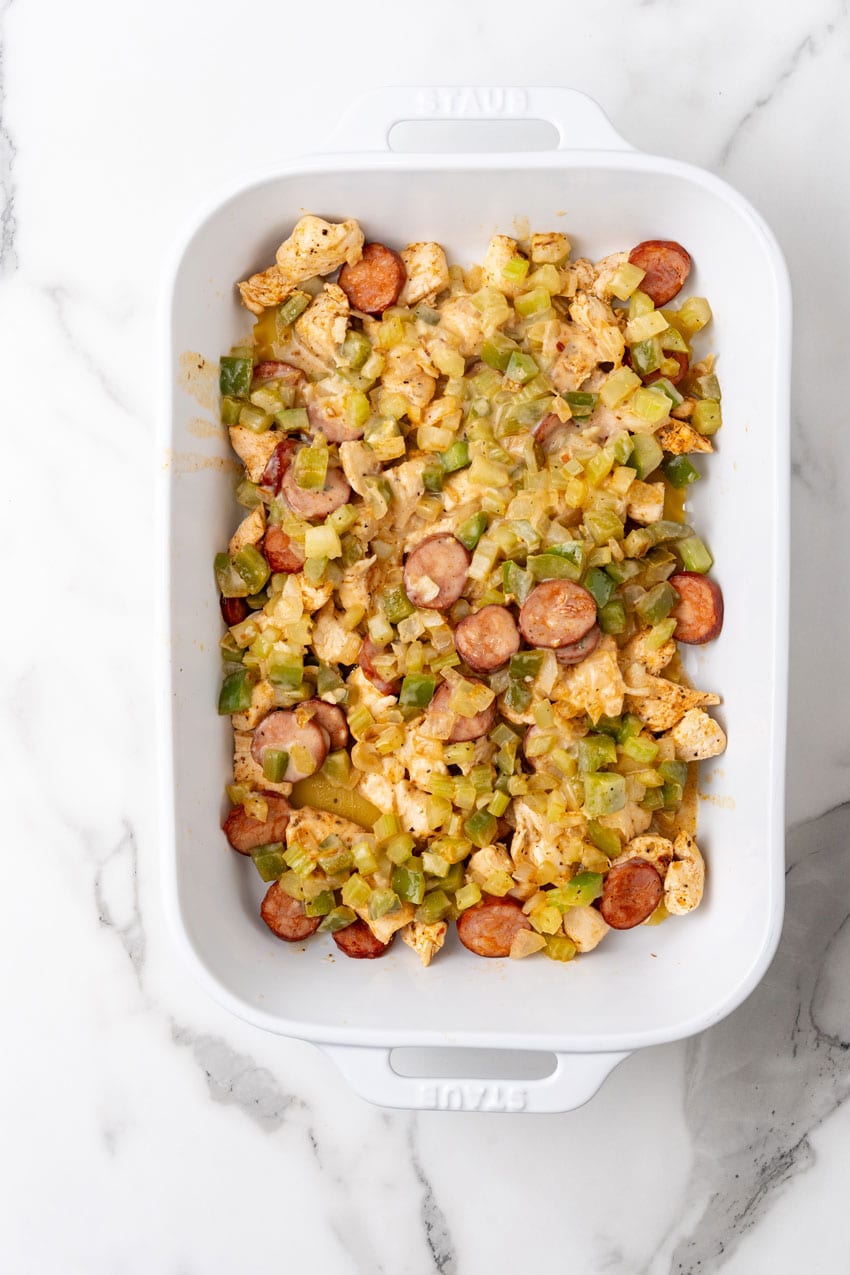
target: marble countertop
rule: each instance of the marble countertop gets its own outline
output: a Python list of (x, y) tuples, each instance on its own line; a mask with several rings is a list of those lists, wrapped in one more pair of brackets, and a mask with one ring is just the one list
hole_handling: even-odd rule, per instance
[[(257, 0), (236, 10), (226, 3), (7, 0), (0, 5), (0, 157), (3, 191), (0, 243), (7, 489), (1, 505), (9, 569), (1, 705), (7, 815), (0, 930), (3, 1020), (0, 1270), (15, 1275), (222, 1275), (234, 1271), (317, 1269), (325, 1275), (486, 1275), (523, 1269), (658, 1275), (848, 1270), (850, 1261), (844, 1210), (850, 1130), (850, 763), (845, 706), (850, 698), (849, 606), (840, 563), (850, 536), (850, 455), (844, 367), (850, 268), (846, 220), (850, 182), (841, 154), (850, 124), (850, 20), (846, 0), (687, 6), (668, 0), (604, 0), (583, 10), (544, 0), (529, 18), (499, 0), (393, 7), (391, 18), (329, 0), (318, 10)], [(364, 1104), (318, 1050), (249, 1028), (207, 999), (178, 962), (163, 919), (157, 861), (152, 705), (153, 498), (157, 286), (177, 229), (232, 176), (317, 147), (356, 92), (387, 83), (569, 83), (594, 95), (633, 145), (696, 162), (733, 182), (769, 219), (789, 259), (795, 296), (788, 916), (778, 956), (761, 986), (729, 1019), (692, 1041), (645, 1050), (626, 1060), (584, 1109), (555, 1117), (389, 1112)]]

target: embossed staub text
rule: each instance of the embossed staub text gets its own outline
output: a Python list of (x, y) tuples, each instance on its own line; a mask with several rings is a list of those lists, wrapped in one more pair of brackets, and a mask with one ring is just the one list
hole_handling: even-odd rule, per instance
[(483, 1084), (477, 1081), (448, 1083), (430, 1082), (421, 1085), (419, 1091), (419, 1104), (422, 1108), (441, 1110), (464, 1110), (490, 1112), (521, 1112), (527, 1107), (527, 1093), (524, 1088), (501, 1084)]
[(471, 118), (499, 116), (511, 117), (525, 114), (528, 109), (528, 94), (525, 89), (514, 87), (459, 87), (455, 88), (422, 88), (417, 95), (417, 109), (421, 115)]

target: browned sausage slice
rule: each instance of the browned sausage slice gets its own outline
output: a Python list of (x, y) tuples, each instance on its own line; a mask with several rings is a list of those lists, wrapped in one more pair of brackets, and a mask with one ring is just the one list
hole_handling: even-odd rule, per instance
[(261, 792), (268, 805), (268, 819), (264, 822), (257, 819), (247, 813), (241, 805), (231, 809), (222, 826), (232, 848), (242, 854), (248, 854), (259, 846), (283, 841), (289, 819), (291, 807), (285, 797), (277, 793)]
[(327, 734), (331, 751), (345, 748), (348, 742), (349, 734), (345, 712), (337, 705), (331, 704), (315, 697), (305, 702), (299, 707), (312, 710), (312, 718)]
[(288, 385), (297, 386), (306, 379), (303, 371), (286, 362), (273, 360), (259, 362), (253, 369), (253, 382), (262, 382), (272, 380), (279, 380)]
[(293, 456), (299, 445), (294, 439), (286, 438), (277, 444), (266, 465), (261, 478), (261, 485), (268, 487), (277, 495), (280, 491), (283, 477), (291, 462)]
[(369, 243), (364, 246), (361, 259), (353, 265), (344, 265), (338, 277), (338, 286), (346, 293), (352, 308), (375, 316), (396, 303), (406, 279), (406, 272), (401, 256), (381, 243)]
[(358, 663), (364, 674), (373, 685), (384, 695), (398, 695), (400, 688), (400, 680), (389, 681), (382, 677), (374, 663), (374, 658), (380, 654), (383, 648), (379, 647), (367, 636), (363, 641), (358, 658)]
[(639, 244), (629, 253), (629, 262), (646, 272), (639, 286), (641, 291), (648, 295), (657, 307), (664, 306), (678, 294), (688, 277), (691, 267), (691, 259), (685, 248), (675, 241), (649, 240)]
[(383, 944), (373, 933), (367, 924), (359, 918), (349, 926), (333, 933), (333, 939), (336, 944), (345, 955), (354, 959), (374, 959), (384, 955), (390, 944)]
[(508, 897), (500, 898), (485, 896), (480, 902), (462, 913), (457, 922), (458, 935), (464, 946), (477, 955), (490, 958), (509, 957), (512, 942), (517, 933), (532, 928), (518, 901)]
[(292, 510), (306, 519), (312, 521), (322, 520), (347, 502), (351, 491), (350, 486), (341, 469), (334, 467), (328, 469), (325, 483), (322, 490), (300, 488), (295, 482), (291, 466), (286, 470), (281, 483), (281, 491)]
[[(358, 426), (350, 425), (344, 413), (344, 405), (341, 400), (317, 395), (314, 385), (305, 388), (306, 409), (312, 432), (322, 432), (330, 442), (338, 443), (357, 440), (363, 437), (365, 430), (365, 424)], [(331, 410), (332, 406), (340, 409), (336, 411)]]
[(404, 569), (404, 583), (407, 596), (415, 607), (443, 610), (453, 605), (461, 596), (466, 585), (471, 556), (463, 545), (452, 534), (440, 534), (425, 539), (408, 554)]
[[(252, 755), (257, 764), (262, 766), (266, 749), (282, 750), (289, 754), (289, 760), (282, 780), (294, 783), (312, 774), (321, 767), (328, 753), (328, 739), (319, 725), (294, 711), (286, 710), (275, 710), (266, 716), (254, 730), (251, 748)], [(293, 748), (299, 749), (297, 755), (293, 758)]]
[(270, 526), (266, 532), (263, 545), (263, 551), (270, 567), (273, 572), (290, 574), (299, 572), (304, 567), (304, 553), (300, 545), (278, 526)]
[[(495, 700), (485, 709), (471, 717), (454, 715), (454, 721), (449, 738), (449, 742), (468, 742), (486, 735), (492, 727), (496, 716)], [(451, 688), (448, 683), (443, 683), (437, 691), (431, 703), (429, 711), (436, 713), (450, 713)]]
[(596, 649), (601, 637), (601, 631), (598, 625), (594, 624), (583, 637), (576, 642), (555, 651), (556, 659), (563, 665), (569, 666), (580, 663)]
[(595, 602), (591, 594), (581, 586), (569, 580), (549, 580), (538, 585), (530, 592), (520, 611), (519, 626), (523, 636), (530, 645), (550, 649), (564, 648), (579, 642), (596, 623), (597, 611)]
[(261, 918), (276, 936), (288, 942), (303, 941), (315, 933), (321, 921), (320, 917), (307, 917), (303, 902), (293, 898), (284, 891), (279, 882), (275, 882), (270, 887), (261, 905)]
[(230, 627), (239, 623), (247, 617), (249, 609), (245, 599), (240, 597), (226, 598), (220, 594), (219, 604), (222, 617), (226, 625)]
[(724, 614), (723, 596), (719, 586), (711, 579), (698, 573), (686, 571), (671, 575), (669, 582), (679, 595), (679, 601), (670, 614), (678, 622), (673, 636), (679, 641), (689, 644), (704, 644), (716, 638), (721, 632)]
[(654, 865), (640, 858), (631, 858), (611, 867), (606, 875), (600, 905), (602, 916), (611, 927), (620, 930), (633, 928), (647, 919), (657, 908), (663, 896), (663, 880)]
[(464, 618), (456, 627), (454, 637), (456, 649), (469, 667), (478, 672), (485, 673), (502, 667), (520, 648), (520, 636), (512, 613), (503, 606), (491, 604)]

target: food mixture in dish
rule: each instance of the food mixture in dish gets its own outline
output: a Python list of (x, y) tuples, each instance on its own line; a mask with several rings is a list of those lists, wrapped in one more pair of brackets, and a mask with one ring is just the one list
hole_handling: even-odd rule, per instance
[(670, 307), (691, 272), (690, 254), (676, 242), (652, 240), (594, 262), (572, 255), (569, 239), (559, 231), (492, 238), (479, 266), (450, 265), (439, 243), (368, 244), (358, 223), (304, 216), (277, 252), (275, 265), (239, 284), (243, 304), (257, 316), (250, 340), (221, 359), (222, 417), (245, 472), (236, 494), (246, 513), (214, 567), (225, 625), (220, 712), (233, 718), (235, 767), (223, 832), (270, 885), (260, 913), (275, 936), (294, 943), (325, 930), (351, 958), (379, 958), (398, 934), (428, 965), (453, 923), (464, 946), (485, 957), (544, 955), (563, 962), (595, 948), (609, 933), (689, 913), (703, 897), (704, 863), (695, 838), (695, 764), (725, 750), (724, 732), (708, 711), (720, 698), (689, 686), (679, 664), (677, 643), (705, 644), (720, 634), (724, 607), (708, 549), (684, 519), (684, 497), (722, 421), (713, 357), (692, 348), (712, 314), (701, 296)]

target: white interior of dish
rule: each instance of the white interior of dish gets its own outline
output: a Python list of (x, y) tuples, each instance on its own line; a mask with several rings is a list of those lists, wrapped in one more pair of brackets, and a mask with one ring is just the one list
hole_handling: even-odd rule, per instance
[[(570, 1049), (624, 1048), (683, 1035), (718, 1019), (750, 989), (771, 954), (781, 914), (785, 602), (787, 378), (788, 318), (781, 264), (759, 224), (723, 186), (683, 167), (637, 155), (560, 154), (477, 159), (386, 156), (329, 163), (265, 181), (223, 203), (194, 233), (178, 266), (171, 316), (171, 595), (175, 840), (173, 869), (177, 911), (196, 968), (212, 991), (239, 1013), (273, 1030), (317, 1040), (391, 1044), (461, 1043)], [(725, 423), (690, 502), (694, 524), (712, 548), (727, 610), (721, 639), (685, 655), (687, 668), (697, 686), (721, 693), (730, 746), (723, 758), (705, 764), (698, 839), (708, 860), (708, 884), (702, 908), (687, 918), (609, 936), (597, 951), (567, 967), (543, 959), (486, 961), (465, 952), (453, 933), (442, 956), (427, 971), (401, 942), (378, 962), (347, 961), (329, 940), (318, 935), (302, 948), (275, 941), (258, 917), (264, 887), (249, 861), (229, 850), (219, 829), (223, 786), (230, 773), (230, 722), (216, 717), (221, 627), (211, 563), (238, 520), (231, 475), (216, 465), (230, 453), (225, 437), (198, 437), (197, 418), (214, 419), (180, 386), (179, 355), (195, 350), (212, 361), (247, 332), (251, 317), (236, 303), (233, 282), (273, 261), (274, 250), (303, 212), (359, 219), (368, 237), (399, 246), (416, 239), (438, 239), (461, 264), (480, 260), (490, 235), (522, 227), (564, 229), (578, 254), (598, 257), (648, 238), (676, 238), (688, 247), (695, 265), (685, 294), (707, 294), (716, 315), (709, 346), (718, 352)]]

